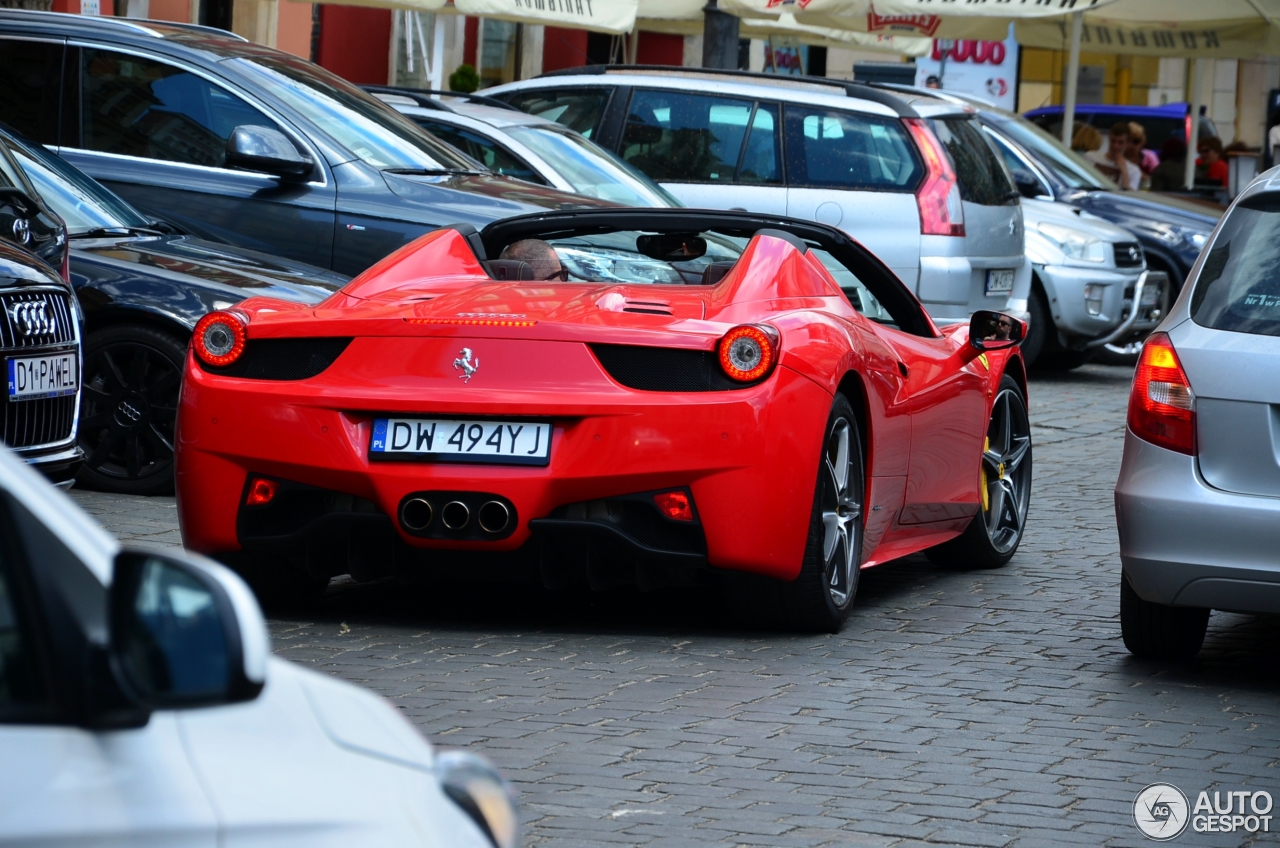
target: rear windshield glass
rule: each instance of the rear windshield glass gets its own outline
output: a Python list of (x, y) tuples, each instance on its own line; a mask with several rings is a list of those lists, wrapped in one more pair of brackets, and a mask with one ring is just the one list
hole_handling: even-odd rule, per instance
[(1015, 189), (1011, 178), (1003, 162), (991, 145), (975, 120), (968, 118), (947, 118), (934, 121), (933, 128), (939, 140), (947, 149), (955, 168), (963, 200), (985, 206), (1017, 205), (1021, 196)]
[(1191, 302), (1191, 314), (1196, 323), (1214, 329), (1251, 334), (1280, 336), (1280, 201), (1270, 200), (1238, 205), (1228, 216), (1205, 259)]

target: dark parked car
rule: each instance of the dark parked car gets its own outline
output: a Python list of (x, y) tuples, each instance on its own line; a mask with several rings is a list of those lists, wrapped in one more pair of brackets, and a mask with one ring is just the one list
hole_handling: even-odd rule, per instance
[[(1188, 103), (1179, 102), (1157, 106), (1102, 104), (1077, 104), (1075, 112), (1075, 124), (1089, 124), (1105, 134), (1117, 122), (1132, 122), (1142, 125), (1146, 134), (1145, 147), (1158, 152), (1172, 135), (1187, 140), (1188, 116)], [(1059, 105), (1027, 110), (1025, 117), (1057, 138), (1061, 138), (1063, 107)], [(1218, 136), (1218, 131), (1212, 120), (1201, 114), (1197, 137)]]
[(181, 372), (191, 331), (202, 316), (257, 294), (301, 302), (317, 302), (346, 283), (346, 277), (312, 267), (189, 236), (163, 232), (164, 225), (146, 217), (67, 162), (39, 145), (0, 131), (0, 148), (18, 164), (39, 198), (66, 221), (70, 251), (70, 276), (88, 328), (84, 340), (83, 397), (78, 440), (86, 455), (79, 482), (104, 490), (137, 494), (154, 494), (173, 490), (173, 437)]
[[(1169, 275), (1169, 304), (1177, 298), (1178, 292), (1221, 215), (1221, 210), (1156, 193), (1125, 191), (1097, 171), (1087, 160), (1062, 145), (1060, 141), (1023, 117), (992, 106), (980, 100), (943, 91), (930, 90), (933, 95), (972, 105), (1008, 165), (1023, 195), (1064, 202), (1113, 223), (1133, 233), (1141, 244), (1149, 270)], [(1142, 340), (1135, 339), (1123, 344), (1108, 345), (1099, 352), (1097, 359), (1115, 364), (1136, 364)]]
[(0, 238), (37, 256), (66, 279), (67, 242), (64, 222), (41, 199), (27, 180), (17, 162), (0, 150)]
[(283, 52), (252, 44), (227, 32), (188, 25), (0, 9), (0, 120), (57, 152), (139, 208), (195, 234), (353, 274), (425, 232), (459, 221), (476, 225), (541, 209), (607, 204), (490, 174), (376, 99), (316, 65)]
[(75, 437), (81, 378), (81, 333), (78, 309), (70, 285), (42, 261), (7, 242), (0, 242), (0, 363), (6, 375), (5, 397), (0, 400), (0, 440), (56, 483), (70, 485), (83, 459)]

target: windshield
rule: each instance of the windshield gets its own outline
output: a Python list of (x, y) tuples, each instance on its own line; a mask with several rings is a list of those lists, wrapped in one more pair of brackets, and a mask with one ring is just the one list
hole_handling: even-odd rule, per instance
[(574, 133), (547, 126), (527, 127), (508, 128), (508, 134), (528, 147), (553, 166), (558, 174), (570, 183), (577, 193), (630, 206), (680, 206), (679, 202), (650, 180), (594, 143)]
[(999, 130), (1028, 150), (1046, 167), (1052, 170), (1059, 180), (1074, 189), (1120, 191), (1119, 186), (1099, 172), (1091, 163), (1040, 128), (1023, 118), (1016, 117), (999, 123)]
[(111, 229), (149, 228), (153, 223), (122, 200), (58, 156), (42, 148), (12, 145), (10, 149), (40, 196), (66, 223), (69, 236), (102, 228)]
[(476, 163), (462, 156), (389, 107), (338, 77), (314, 65), (282, 57), (256, 57), (228, 59), (229, 64), (256, 80), (263, 88), (298, 112), (368, 165), (381, 170), (436, 171), (475, 171)]

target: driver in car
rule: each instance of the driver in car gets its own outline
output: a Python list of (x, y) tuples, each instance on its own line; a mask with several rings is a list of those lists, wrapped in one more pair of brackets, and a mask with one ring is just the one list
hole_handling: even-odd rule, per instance
[(541, 281), (567, 281), (569, 277), (567, 269), (563, 267), (555, 250), (548, 242), (540, 239), (525, 239), (510, 244), (501, 252), (500, 259), (524, 261), (533, 268), (534, 279)]

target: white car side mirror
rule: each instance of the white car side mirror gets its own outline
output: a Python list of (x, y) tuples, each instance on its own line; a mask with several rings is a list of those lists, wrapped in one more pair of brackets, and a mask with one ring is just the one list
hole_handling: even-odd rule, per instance
[(269, 639), (262, 613), (248, 586), (229, 569), (207, 560), (150, 551), (126, 550), (116, 557), (109, 602), (110, 626), (110, 665), (126, 696), (147, 710), (231, 704), (255, 699), (265, 684)]

